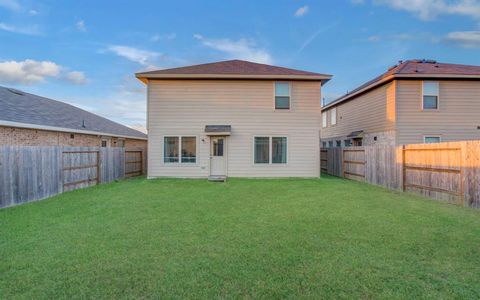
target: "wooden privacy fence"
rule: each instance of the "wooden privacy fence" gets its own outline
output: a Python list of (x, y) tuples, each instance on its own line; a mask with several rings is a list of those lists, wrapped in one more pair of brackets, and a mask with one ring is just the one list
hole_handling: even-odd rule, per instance
[[(392, 189), (415, 192), (434, 199), (439, 199), (466, 206), (480, 208), (480, 141), (465, 141), (435, 144), (421, 144), (401, 146), (379, 145), (356, 147), (321, 149), (321, 169), (323, 173), (383, 186)], [(339, 171), (337, 166), (341, 166)]]
[(23, 203), (43, 199), (63, 192), (77, 189), (136, 175), (142, 175), (145, 171), (143, 158), (145, 155), (143, 150), (135, 149), (91, 147), (38, 147), (16, 146), (0, 146), (0, 208), (17, 205)]

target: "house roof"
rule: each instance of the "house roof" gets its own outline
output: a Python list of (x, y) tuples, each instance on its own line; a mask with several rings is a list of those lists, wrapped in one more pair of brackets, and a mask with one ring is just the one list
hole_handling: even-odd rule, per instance
[(354, 98), (372, 89), (387, 83), (395, 79), (410, 79), (414, 78), (435, 79), (480, 79), (480, 66), (465, 65), (442, 63), (437, 62), (433, 60), (418, 59), (414, 60), (401, 61), (396, 65), (390, 68), (384, 73), (377, 77), (365, 83), (339, 98), (329, 103), (322, 108), (325, 109), (339, 104), (346, 101)]
[(145, 139), (148, 137), (143, 133), (71, 105), (66, 103), (42, 97), (14, 89), (0, 86), (0, 126), (5, 126), (31, 128), (58, 131), (72, 132), (140, 139)]
[(145, 82), (149, 79), (226, 79), (278, 79), (301, 80), (308, 80), (321, 81), (325, 83), (333, 76), (329, 75), (292, 69), (240, 60), (229, 60), (225, 61), (188, 66), (176, 68), (159, 70), (137, 73), (136, 77)]

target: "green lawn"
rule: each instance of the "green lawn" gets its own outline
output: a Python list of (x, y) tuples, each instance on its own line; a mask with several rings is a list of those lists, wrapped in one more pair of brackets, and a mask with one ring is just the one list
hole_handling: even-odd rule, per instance
[(293, 179), (263, 180), (231, 179), (226, 183), (210, 183), (205, 180), (178, 180), (172, 179), (150, 180), (139, 178), (67, 193), (50, 199), (17, 207), (0, 210), (0, 298), (255, 298), (467, 298), (480, 299), (480, 212), (405, 194), (397, 193), (360, 183), (328, 177), (320, 179)]

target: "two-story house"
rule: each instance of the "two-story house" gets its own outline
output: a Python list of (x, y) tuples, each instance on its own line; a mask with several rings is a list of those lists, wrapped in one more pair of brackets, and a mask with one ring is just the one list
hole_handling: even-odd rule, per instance
[(328, 147), (383, 143), (399, 145), (418, 143), (430, 143), (463, 140), (480, 139), (480, 66), (473, 66), (441, 63), (431, 60), (409, 60), (392, 67), (385, 73), (353, 90), (349, 93), (326, 105), (322, 109), (322, 120), (321, 137), (322, 147)]
[(233, 60), (206, 64), (139, 73), (135, 75), (148, 86), (147, 99), (147, 127), (149, 132), (148, 149), (148, 177), (178, 177), (223, 179), (227, 176), (244, 177), (318, 177), (320, 173), (319, 150), (320, 140), (321, 88), (332, 76), (327, 75), (238, 60)]

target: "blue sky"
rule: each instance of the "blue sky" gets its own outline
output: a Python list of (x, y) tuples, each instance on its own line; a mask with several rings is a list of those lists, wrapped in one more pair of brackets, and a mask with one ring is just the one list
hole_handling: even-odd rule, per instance
[(164, 68), (237, 58), (335, 75), (323, 90), (323, 96), (330, 101), (382, 72), (399, 60), (415, 58), (427, 58), (445, 62), (480, 65), (480, 0), (377, 0), (313, 1), (287, 0), (257, 1), (94, 1), (0, 0), (0, 85), (13, 87), (73, 104), (131, 126), (143, 126), (145, 122), (145, 88), (134, 76), (135, 72), (148, 69)]

